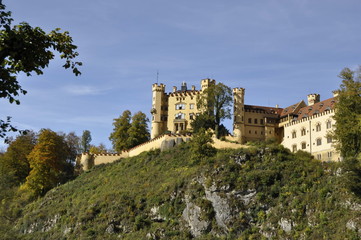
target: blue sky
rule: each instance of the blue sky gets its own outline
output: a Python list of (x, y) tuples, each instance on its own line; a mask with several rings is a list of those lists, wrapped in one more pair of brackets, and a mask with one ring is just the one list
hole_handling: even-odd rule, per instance
[(244, 0), (200, 0), (196, 1), (142, 0), (86, 0), (50, 0), (4, 0), (8, 10), (12, 11), (15, 22), (25, 21), (34, 26), (40, 26), (47, 32), (57, 27), (70, 32), (80, 54), (79, 59), (83, 64), (81, 77), (74, 77), (71, 72), (61, 68), (62, 61), (57, 59), (52, 62), (44, 75), (31, 77), (19, 76), (20, 83), (29, 93), (21, 98), (21, 106), (11, 105), (4, 100), (0, 101), (0, 119), (11, 115), (13, 123), (19, 127), (37, 130), (44, 128), (66, 132), (74, 131), (79, 135), (86, 129), (91, 131), (94, 145), (102, 143), (111, 148), (108, 138), (112, 130), (112, 121), (128, 108), (131, 112), (144, 111), (150, 119), (151, 97), (151, 85), (157, 81), (157, 71), (159, 71), (159, 81), (165, 84), (169, 92), (174, 85), (179, 86), (183, 80), (199, 89), (200, 80), (207, 77), (216, 79), (231, 87), (246, 87), (246, 104), (285, 107), (306, 98), (308, 93), (320, 93), (323, 100), (333, 96), (331, 92), (339, 87), (340, 80), (337, 76), (344, 67), (356, 68), (361, 62), (361, 34), (360, 30), (361, 16), (361, 0), (260, 0), (256, 1)]

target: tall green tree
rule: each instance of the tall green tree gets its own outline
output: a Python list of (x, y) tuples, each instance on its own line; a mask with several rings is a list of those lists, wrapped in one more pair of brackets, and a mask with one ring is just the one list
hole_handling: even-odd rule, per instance
[(149, 140), (150, 138), (150, 134), (148, 128), (148, 124), (146, 124), (150, 121), (148, 119), (144, 113), (139, 111), (132, 117), (132, 121), (131, 126), (128, 130), (128, 137), (127, 141), (128, 145), (130, 148), (136, 146)]
[(336, 147), (340, 152), (343, 159), (342, 165), (343, 173), (343, 181), (346, 187), (357, 195), (361, 196), (361, 67), (354, 71), (348, 68), (343, 69), (339, 75), (342, 80), (336, 99), (335, 112), (334, 118), (336, 122), (335, 124), (335, 128), (332, 134), (337, 143)]
[(191, 158), (193, 163), (200, 163), (205, 160), (215, 155), (216, 151), (216, 150), (211, 144), (213, 143), (212, 136), (212, 132), (205, 129), (206, 128), (201, 128), (197, 133), (193, 135), (193, 137), (190, 142)]
[[(23, 73), (29, 76), (33, 74), (41, 75), (46, 67), (48, 67), (49, 63), (55, 56), (55, 52), (60, 53), (60, 58), (65, 60), (64, 68), (71, 68), (73, 72), (76, 76), (80, 74), (78, 68), (82, 63), (73, 60), (78, 56), (77, 47), (72, 43), (73, 41), (68, 32), (60, 32), (60, 29), (58, 28), (48, 33), (44, 32), (40, 27), (33, 27), (24, 21), (18, 25), (12, 25), (11, 12), (6, 10), (4, 4), (0, 1), (0, 90), (0, 98), (6, 98), (11, 103), (21, 104), (18, 98), (19, 94), (26, 94), (27, 90), (23, 89), (17, 79), (18, 73)], [(17, 129), (10, 124), (10, 116), (5, 120), (0, 120), (0, 137), (4, 137), (7, 131), (17, 131)]]
[(90, 148), (90, 143), (92, 139), (91, 134), (89, 130), (84, 130), (82, 135), (81, 142), (81, 148), (82, 152), (88, 152)]
[(339, 75), (342, 80), (342, 82), (338, 91), (338, 95), (336, 99), (335, 112), (334, 118), (336, 121), (333, 136), (337, 143), (337, 147), (341, 154), (344, 158), (351, 157), (356, 157), (360, 154), (361, 148), (361, 79), (361, 67), (355, 71), (348, 68), (343, 69)]
[(31, 170), (24, 185), (22, 185), (22, 189), (28, 190), (35, 196), (40, 196), (45, 194), (49, 190), (59, 184), (63, 183), (72, 178), (72, 174), (73, 164), (68, 161), (69, 157), (69, 150), (66, 142), (63, 136), (57, 134), (49, 129), (42, 129), (39, 134), (37, 143), (31, 152), (28, 157)]
[(30, 171), (30, 164), (28, 158), (28, 156), (34, 147), (36, 143), (36, 138), (34, 132), (30, 132), (26, 135), (21, 135), (17, 136), (15, 140), (10, 143), (5, 153), (0, 160), (1, 170), (0, 174), (9, 174), (13, 175), (14, 183), (19, 184), (24, 182)]
[(113, 131), (110, 135), (109, 139), (112, 143), (114, 151), (120, 152), (129, 148), (130, 148), (128, 141), (129, 136), (128, 131), (131, 127), (131, 113), (129, 110), (125, 110), (120, 117), (113, 120), (113, 127), (114, 125)]
[[(231, 88), (227, 86), (222, 83), (219, 83), (214, 85), (210, 85), (203, 93), (203, 94), (198, 97), (197, 102), (197, 107), (203, 112), (197, 117), (196, 117), (195, 121), (204, 121), (207, 125), (212, 124), (216, 134), (217, 139), (221, 136), (220, 126), (221, 128), (221, 121), (225, 119), (231, 119), (232, 92)], [(201, 125), (203, 124), (194, 123), (194, 127), (195, 126)]]

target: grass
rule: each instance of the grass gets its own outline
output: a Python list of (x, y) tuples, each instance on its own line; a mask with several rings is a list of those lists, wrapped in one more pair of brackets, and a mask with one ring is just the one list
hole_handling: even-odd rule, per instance
[[(18, 235), (23, 239), (120, 239), (146, 239), (147, 234), (155, 239), (191, 239), (192, 235), (182, 217), (185, 206), (185, 194), (189, 195), (192, 202), (203, 209), (200, 218), (210, 221), (210, 228), (198, 239), (262, 239), (266, 233), (275, 239), (284, 238), (303, 239), (359, 239), (357, 232), (346, 228), (347, 222), (352, 221), (361, 228), (361, 212), (350, 209), (346, 202), (360, 203), (360, 199), (347, 192), (343, 186), (341, 179), (336, 173), (339, 167), (337, 163), (322, 163), (315, 160), (307, 153), (301, 152), (293, 154), (281, 146), (273, 144), (268, 145), (260, 144), (243, 149), (231, 150), (219, 150), (215, 156), (196, 164), (192, 161), (189, 144), (184, 144), (167, 152), (151, 151), (132, 158), (128, 158), (111, 164), (97, 166), (91, 170), (82, 174), (76, 179), (50, 191), (42, 198), (28, 205), (23, 212), (23, 216), (18, 220), (15, 229), (19, 232), (34, 231), (25, 235)], [(205, 187), (217, 186), (217, 194), (228, 201), (232, 213), (231, 220), (227, 224), (227, 231), (218, 226), (215, 217), (215, 211), (210, 201), (205, 198)], [(281, 218), (293, 223), (292, 231), (286, 232), (279, 224)], [(237, 194), (243, 196), (254, 191), (254, 196), (247, 205)], [(156, 206), (159, 210), (156, 214), (152, 213)], [(241, 162), (234, 161), (238, 157), (243, 158)], [(203, 185), (198, 181), (203, 178)]]

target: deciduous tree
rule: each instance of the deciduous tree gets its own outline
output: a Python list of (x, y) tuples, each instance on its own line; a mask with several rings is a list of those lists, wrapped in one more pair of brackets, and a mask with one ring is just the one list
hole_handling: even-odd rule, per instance
[(216, 149), (210, 144), (213, 143), (212, 136), (212, 132), (203, 128), (201, 128), (197, 133), (193, 135), (193, 137), (190, 142), (191, 156), (193, 163), (197, 163), (201, 162), (206, 159), (213, 156), (216, 152)]
[(227, 86), (222, 83), (219, 83), (215, 85), (210, 85), (203, 93), (203, 94), (198, 97), (197, 102), (197, 107), (202, 111), (201, 115), (205, 115), (207, 116), (200, 119), (207, 119), (206, 124), (213, 121), (213, 125), (212, 129), (214, 129), (218, 139), (221, 135), (221, 130), (220, 132), (221, 121), (225, 119), (231, 119), (232, 92), (230, 87)]
[(42, 129), (39, 134), (38, 141), (34, 148), (28, 156), (31, 170), (29, 175), (26, 179), (25, 183), (21, 188), (29, 190), (36, 196), (44, 195), (49, 190), (54, 187), (69, 180), (72, 176), (73, 165), (68, 161), (69, 155), (68, 157), (69, 150), (63, 136), (57, 134), (49, 129)]
[(36, 143), (36, 138), (34, 132), (30, 132), (26, 135), (19, 135), (14, 141), (10, 142), (6, 152), (2, 157), (0, 161), (1, 168), (2, 172), (0, 174), (4, 174), (5, 173), (13, 175), (15, 183), (19, 184), (24, 182), (30, 171), (30, 166), (28, 158), (27, 158), (30, 153), (34, 147)]
[(132, 121), (131, 126), (128, 131), (128, 138), (127, 142), (130, 148), (136, 146), (149, 140), (150, 136), (150, 135), (147, 124), (149, 120), (143, 112), (138, 112), (132, 117)]
[(337, 142), (337, 147), (343, 157), (356, 157), (360, 154), (361, 148), (361, 81), (361, 66), (358, 70), (354, 71), (348, 68), (342, 70), (339, 76), (342, 80), (336, 101), (334, 119), (336, 120), (334, 133), (333, 136)]
[(334, 119), (336, 120), (334, 133), (332, 134), (337, 143), (337, 148), (340, 152), (344, 160), (343, 161), (342, 165), (344, 181), (346, 187), (357, 195), (361, 196), (361, 66), (356, 71), (346, 68), (342, 70), (339, 76), (342, 80), (336, 101)]
[(119, 118), (114, 119), (113, 126), (114, 126), (113, 131), (110, 135), (109, 139), (112, 143), (114, 151), (120, 152), (129, 148), (130, 148), (130, 146), (128, 142), (128, 136), (129, 138), (128, 130), (130, 129), (131, 125), (130, 123), (131, 119), (131, 113), (129, 110), (125, 110)]
[[(33, 27), (24, 21), (18, 25), (12, 25), (13, 20), (11, 17), (11, 12), (5, 10), (5, 5), (0, 1), (0, 89), (0, 98), (6, 98), (11, 103), (21, 104), (18, 98), (19, 94), (26, 94), (27, 90), (23, 89), (17, 79), (18, 73), (25, 73), (28, 77), (34, 73), (38, 75), (43, 74), (43, 69), (47, 68), (49, 63), (55, 56), (54, 52), (58, 52), (61, 59), (65, 59), (64, 69), (71, 68), (75, 75), (79, 75), (80, 73), (77, 67), (81, 65), (81, 62), (72, 61), (78, 56), (77, 48), (73, 43), (72, 39), (68, 32), (60, 32), (60, 29), (58, 28), (46, 34), (40, 27)], [(5, 120), (0, 120), (0, 137), (4, 137), (7, 131), (17, 131), (17, 129), (10, 124), (10, 117)]]

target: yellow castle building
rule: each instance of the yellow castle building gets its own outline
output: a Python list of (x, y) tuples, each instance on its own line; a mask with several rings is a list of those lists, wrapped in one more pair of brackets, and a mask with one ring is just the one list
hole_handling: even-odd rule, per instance
[[(324, 161), (339, 161), (340, 157), (333, 145), (333, 141), (328, 135), (334, 124), (334, 119), (333, 121), (335, 97), (320, 102), (320, 95), (316, 94), (311, 94), (307, 96), (308, 105), (303, 100), (286, 108), (246, 105), (244, 100), (245, 96), (245, 88), (233, 88), (233, 137), (241, 144), (251, 141), (261, 141), (273, 139), (293, 151), (301, 150), (309, 152), (318, 159)], [(181, 133), (185, 131), (193, 131), (190, 124), (200, 111), (197, 107), (197, 96), (201, 95), (209, 86), (217, 84), (215, 80), (209, 78), (201, 80), (201, 89), (197, 91), (194, 85), (188, 90), (187, 85), (184, 81), (179, 89), (174, 86), (172, 92), (166, 93), (164, 84), (152, 84), (152, 108), (151, 137), (152, 139), (164, 133)]]

